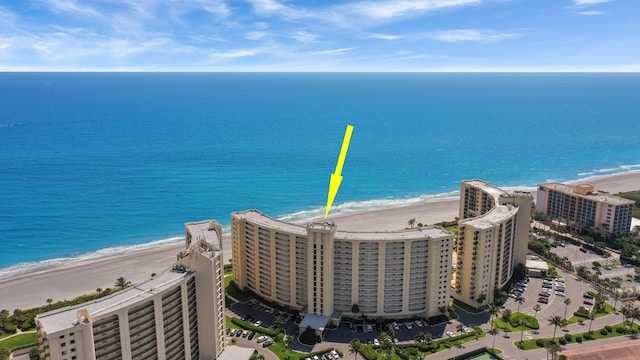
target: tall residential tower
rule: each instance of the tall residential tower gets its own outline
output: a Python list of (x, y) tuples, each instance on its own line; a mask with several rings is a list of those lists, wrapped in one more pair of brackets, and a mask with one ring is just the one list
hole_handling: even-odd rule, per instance
[(454, 275), (454, 298), (471, 305), (479, 307), (495, 301), (497, 291), (507, 284), (518, 264), (526, 264), (527, 247), (532, 203), (532, 195), (527, 192), (515, 192), (511, 194), (484, 181), (478, 180), (462, 181), (460, 193), (459, 232), (455, 249), (456, 257), (456, 271)]
[(45, 360), (75, 360), (194, 359), (217, 359), (225, 345), (225, 332), (223, 270), (223, 263), (221, 243), (221, 226), (212, 220), (185, 224), (186, 250), (181, 252), (172, 268), (142, 283), (94, 301), (41, 314), (36, 317), (37, 328), (41, 358)]

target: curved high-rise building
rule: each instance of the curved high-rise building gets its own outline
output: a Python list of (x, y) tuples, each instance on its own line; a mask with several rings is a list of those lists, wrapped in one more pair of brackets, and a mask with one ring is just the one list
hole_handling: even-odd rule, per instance
[(339, 231), (334, 223), (313, 223), (302, 226), (276, 220), (256, 210), (248, 210), (231, 214), (232, 226), (233, 268), (236, 281), (240, 288), (248, 289), (265, 299), (293, 309), (306, 309), (306, 313), (322, 316), (332, 316), (333, 312), (351, 313), (353, 304), (357, 304), (360, 312), (371, 318), (429, 317), (441, 314), (440, 308), (449, 306), (450, 295), (451, 257), (453, 242), (453, 234), (439, 227), (425, 227), (418, 229), (388, 232), (357, 232)]
[(533, 196), (527, 192), (515, 192), (511, 194), (482, 180), (471, 180), (461, 182), (460, 198), (459, 231), (455, 249), (456, 257), (456, 267), (453, 297), (462, 302), (479, 307), (495, 301), (498, 290), (508, 283), (517, 264), (526, 264), (526, 259), (530, 219)]

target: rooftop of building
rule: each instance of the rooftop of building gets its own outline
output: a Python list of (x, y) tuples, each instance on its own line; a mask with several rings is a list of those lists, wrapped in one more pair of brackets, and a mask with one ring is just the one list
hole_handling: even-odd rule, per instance
[(252, 348), (242, 347), (235, 345), (226, 346), (218, 358), (218, 360), (249, 360), (256, 350)]
[(468, 225), (478, 229), (488, 229), (493, 227), (497, 224), (514, 216), (518, 211), (518, 207), (510, 204), (502, 205), (504, 204), (498, 204), (494, 208), (482, 215), (472, 218), (465, 219), (460, 221), (460, 225)]
[(217, 248), (221, 249), (221, 238), (222, 234), (219, 234), (216, 226), (220, 225), (216, 221), (210, 220), (203, 220), (205, 221), (191, 222), (187, 223), (184, 225), (187, 231), (196, 239), (204, 239), (208, 243)]
[[(613, 195), (596, 190), (592, 185), (572, 185), (555, 182), (549, 182), (551, 183), (538, 184), (539, 187), (550, 189), (595, 201), (606, 203), (613, 205), (625, 205), (634, 204), (633, 200), (626, 199)], [(591, 189), (593, 190), (585, 193), (580, 193), (586, 190)]]
[[(428, 238), (437, 239), (450, 237), (454, 235), (438, 226), (429, 226), (420, 228), (399, 230), (395, 231), (374, 232), (335, 231), (334, 240), (402, 240)], [(322, 222), (317, 222), (311, 223), (306, 226), (288, 223), (280, 220), (274, 219), (257, 210), (248, 210), (231, 214), (237, 218), (246, 219), (269, 228), (297, 235), (306, 236), (308, 228), (317, 228), (322, 227), (329, 229), (338, 226), (334, 223)]]
[(158, 293), (170, 288), (181, 281), (190, 277), (195, 274), (188, 269), (182, 268), (172, 268), (148, 280), (105, 297), (81, 304), (66, 307), (38, 315), (36, 318), (40, 323), (44, 331), (48, 334), (53, 334), (67, 330), (79, 324), (78, 311), (86, 309), (92, 319), (113, 313), (121, 309), (138, 304)]
[(466, 180), (462, 181), (463, 184), (467, 184), (474, 187), (478, 188), (493, 196), (493, 197), (497, 199), (501, 196), (508, 196), (509, 194), (508, 192), (495, 186), (489, 182), (482, 180), (475, 179), (473, 180)]

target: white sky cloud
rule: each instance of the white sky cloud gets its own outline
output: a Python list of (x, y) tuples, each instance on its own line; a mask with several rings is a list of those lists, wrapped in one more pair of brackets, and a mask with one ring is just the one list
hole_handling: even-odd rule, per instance
[(605, 13), (602, 11), (582, 11), (577, 13), (580, 15), (587, 16), (593, 16), (602, 15)]
[(361, 1), (345, 5), (341, 8), (349, 12), (358, 14), (373, 19), (387, 19), (405, 16), (414, 16), (421, 13), (438, 10), (438, 9), (468, 5), (481, 3), (483, 0), (414, 0), (392, 1), (387, 0), (383, 1)]
[(313, 42), (319, 37), (315, 34), (314, 34), (304, 31), (298, 31), (291, 35), (291, 38), (295, 39), (295, 40), (300, 42), (307, 43)]
[(580, 6), (585, 6), (603, 3), (610, 2), (614, 0), (573, 0), (574, 4)]
[(215, 52), (210, 54), (211, 57), (216, 58), (237, 58), (242, 57), (253, 56), (257, 54), (253, 51), (251, 50), (233, 50), (235, 51), (219, 52)]
[(384, 34), (371, 34), (370, 37), (372, 38), (386, 40), (395, 40), (400, 39), (400, 36)]
[(449, 30), (427, 33), (426, 37), (439, 41), (450, 42), (480, 41), (492, 42), (516, 38), (521, 34), (512, 32), (502, 33), (492, 31), (472, 29), (457, 29), (455, 30)]
[(340, 54), (353, 50), (353, 48), (340, 48), (338, 49), (334, 49), (317, 51), (310, 53), (313, 55), (333, 55)]

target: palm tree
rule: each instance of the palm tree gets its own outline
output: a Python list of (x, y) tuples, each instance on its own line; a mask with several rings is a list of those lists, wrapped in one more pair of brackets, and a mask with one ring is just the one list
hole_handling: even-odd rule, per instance
[(548, 342), (545, 347), (547, 348), (547, 358), (550, 351), (552, 355), (552, 359), (554, 359), (557, 352), (561, 350), (561, 346), (554, 341), (552, 342)]
[(425, 340), (426, 334), (422, 331), (420, 331), (414, 336), (414, 340), (418, 342), (423, 342)]
[(100, 295), (102, 294), (103, 290), (102, 288), (97, 288), (96, 291), (97, 294)]
[(356, 339), (355, 339), (351, 341), (349, 345), (349, 352), (352, 354), (354, 354), (354, 359), (357, 358), (357, 355), (359, 351), (361, 344), (360, 340)]
[(566, 298), (564, 299), (565, 309), (564, 317), (565, 319), (567, 315), (568, 305), (572, 304), (571, 303), (571, 299), (570, 298)]
[(0, 321), (2, 321), (2, 327), (4, 328), (8, 319), (10, 315), (10, 313), (8, 310), (4, 309), (0, 311)]
[(492, 325), (493, 318), (499, 314), (500, 310), (498, 306), (494, 304), (489, 304), (487, 310), (491, 315), (490, 325), (491, 323)]
[(595, 315), (591, 314), (589, 315), (590, 323), (588, 333), (591, 334), (591, 329), (592, 323), (595, 318)]
[(424, 341), (429, 345), (431, 345), (433, 338), (432, 334), (429, 332), (425, 334)]
[(417, 219), (413, 218), (409, 220), (408, 221), (408, 225), (412, 228), (413, 228), (416, 222), (416, 220)]
[(499, 329), (498, 326), (494, 325), (492, 325), (492, 327), (491, 331), (493, 335), (492, 348), (495, 349), (495, 338), (498, 333), (499, 333)]
[(465, 330), (465, 328), (463, 324), (458, 324), (456, 327), (456, 331), (460, 333), (461, 335), (464, 334)]
[(555, 337), (557, 328), (558, 326), (562, 326), (563, 322), (564, 319), (561, 317), (556, 315), (548, 319), (549, 323), (549, 325), (554, 325), (554, 331), (552, 341), (555, 341)]
[(526, 320), (524, 319), (520, 319), (521, 333), (521, 335), (520, 344), (524, 343), (523, 342), (523, 333), (526, 322)]
[(131, 282), (126, 280), (124, 277), (121, 277), (117, 278), (113, 286), (119, 289), (123, 289), (128, 287), (131, 286)]
[(541, 310), (541, 306), (539, 304), (535, 304), (537, 305), (534, 305), (533, 309), (535, 312), (535, 316), (533, 317), (537, 319), (537, 313)]
[(283, 339), (283, 343), (286, 350), (290, 353), (291, 351), (291, 343), (293, 339), (293, 337), (288, 335), (285, 335)]
[[(517, 307), (517, 311), (519, 314), (519, 309), (521, 304), (522, 304), (526, 301), (524, 297), (522, 296), (517, 296), (515, 300), (516, 301), (518, 305)], [(520, 316), (520, 315), (521, 314), (517, 315)]]
[(640, 309), (636, 307), (634, 308), (633, 308), (630, 314), (631, 320), (632, 318), (631, 325), (631, 330), (633, 334), (634, 319), (635, 320), (640, 320)]

